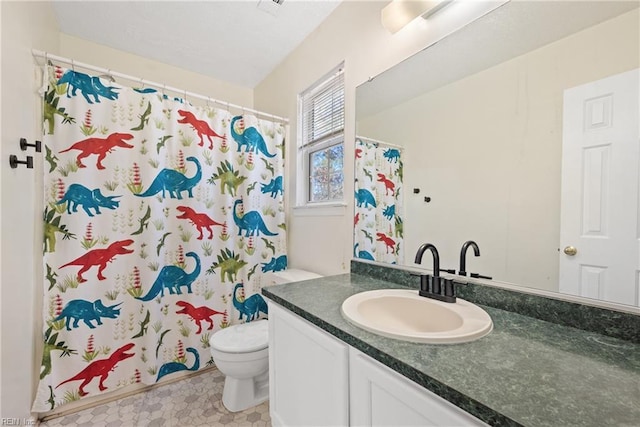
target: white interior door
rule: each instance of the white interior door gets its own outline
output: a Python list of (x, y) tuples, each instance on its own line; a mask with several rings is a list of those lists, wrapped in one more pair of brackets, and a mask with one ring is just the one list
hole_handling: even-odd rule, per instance
[(640, 68), (570, 89), (564, 91), (560, 260), (560, 292), (630, 305), (639, 305), (639, 210), (638, 206), (639, 196), (640, 137), (639, 132), (639, 82)]

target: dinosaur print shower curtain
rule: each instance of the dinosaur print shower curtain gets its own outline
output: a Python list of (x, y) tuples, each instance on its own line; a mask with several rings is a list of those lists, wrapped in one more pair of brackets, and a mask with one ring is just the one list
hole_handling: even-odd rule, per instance
[(370, 141), (361, 137), (357, 137), (355, 147), (355, 205), (354, 228), (354, 257), (369, 260), (395, 264), (402, 263), (403, 250), (402, 189), (403, 167), (400, 149), (388, 146), (382, 143)]
[(183, 99), (171, 98), (153, 89), (124, 87), (103, 78), (51, 65), (45, 69), (47, 83), (43, 89), (45, 162), (44, 167), (44, 282), (43, 329), (44, 348), (38, 391), (32, 410), (43, 413), (85, 396), (95, 396), (138, 383), (151, 384), (184, 371), (195, 371), (211, 364), (209, 337), (224, 327), (267, 317), (267, 308), (260, 291), (266, 273), (285, 269), (287, 264), (283, 195), (283, 153), (286, 126), (247, 115), (234, 116), (228, 110), (193, 106)]

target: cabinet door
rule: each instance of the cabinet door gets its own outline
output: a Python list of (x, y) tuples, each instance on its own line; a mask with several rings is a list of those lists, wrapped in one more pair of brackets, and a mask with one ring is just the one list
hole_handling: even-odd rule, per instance
[(486, 426), (486, 424), (447, 401), (420, 386), (357, 350), (350, 348), (350, 425), (360, 426)]
[(270, 412), (273, 426), (302, 426), (306, 425), (343, 426), (348, 425), (349, 418), (348, 397), (348, 346), (342, 342), (303, 319), (295, 315), (272, 302), (269, 302), (269, 364), (270, 386)]

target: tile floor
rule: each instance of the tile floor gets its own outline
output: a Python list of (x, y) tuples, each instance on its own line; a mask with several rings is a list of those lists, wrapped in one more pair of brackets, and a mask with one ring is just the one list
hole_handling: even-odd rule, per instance
[(231, 413), (223, 406), (221, 400), (224, 381), (224, 377), (216, 368), (188, 379), (158, 387), (152, 390), (78, 412), (49, 420), (39, 425), (47, 427), (147, 427), (169, 427), (214, 426), (237, 427), (250, 426), (271, 427), (269, 412), (268, 401), (256, 407), (237, 413)]

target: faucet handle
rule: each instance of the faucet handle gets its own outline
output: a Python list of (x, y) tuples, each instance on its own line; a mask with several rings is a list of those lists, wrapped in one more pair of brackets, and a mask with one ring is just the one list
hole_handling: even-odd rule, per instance
[(439, 271), (448, 273), (450, 274), (454, 274), (456, 273), (455, 269), (442, 269)]
[(445, 279), (443, 280), (444, 284), (444, 296), (447, 297), (451, 297), (455, 302), (455, 291), (454, 280), (452, 279)]
[(419, 277), (420, 279), (420, 290), (422, 291), (429, 292), (430, 290), (430, 285), (429, 287), (431, 276), (427, 274), (415, 273), (408, 273), (412, 276)]
[(492, 277), (483, 275), (476, 273), (470, 273), (470, 277), (473, 278), (478, 278), (483, 279), (492, 280)]

